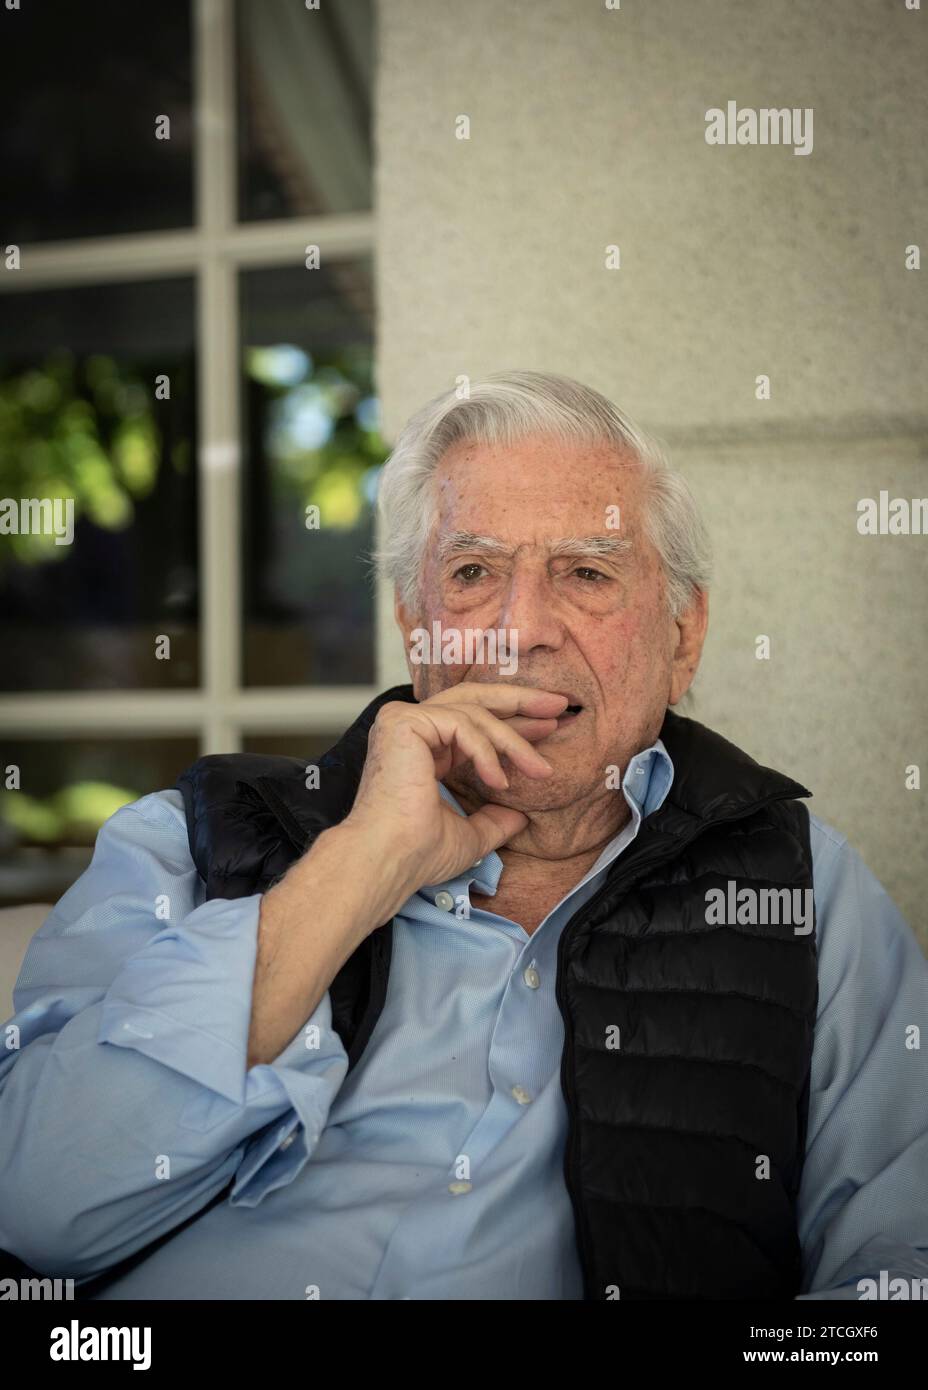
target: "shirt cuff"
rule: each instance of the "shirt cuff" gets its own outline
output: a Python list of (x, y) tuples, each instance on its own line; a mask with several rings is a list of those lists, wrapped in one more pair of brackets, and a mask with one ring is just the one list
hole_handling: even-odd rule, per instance
[(340, 1038), (331, 1025), (331, 1003), (327, 992), (312, 1016), (284, 1051), (269, 1067), (290, 1100), (290, 1108), (268, 1131), (251, 1139), (239, 1168), (229, 1199), (232, 1205), (255, 1206), (270, 1192), (291, 1182), (303, 1168), (315, 1150), (327, 1121), (330, 1107), (347, 1072), (348, 1058)]
[(229, 1199), (235, 1204), (255, 1205), (266, 1193), (291, 1181), (309, 1159), (326, 1122), (329, 1107), (347, 1072), (347, 1053), (332, 1026), (328, 992), (285, 1050), (271, 1063), (246, 1068), (260, 895), (232, 901), (215, 899), (194, 910), (179, 927), (169, 926), (125, 962), (103, 1000), (97, 1040), (142, 1054), (195, 1082), (198, 1087), (179, 1118), (182, 1126), (241, 1147), (243, 1154)]
[(98, 1040), (137, 1051), (183, 1074), (233, 1103), (244, 1104), (249, 1093), (256, 1098), (272, 1084), (261, 1067), (246, 1071), (247, 1051), (260, 896), (233, 901), (214, 899), (192, 912), (180, 926), (168, 926), (124, 962), (103, 1000)]

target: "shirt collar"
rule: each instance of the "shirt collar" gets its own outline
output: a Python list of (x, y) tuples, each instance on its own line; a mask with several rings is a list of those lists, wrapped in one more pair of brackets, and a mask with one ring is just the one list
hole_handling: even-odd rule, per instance
[[(627, 767), (621, 781), (621, 789), (631, 812), (635, 834), (642, 819), (658, 810), (665, 800), (672, 784), (674, 773), (673, 762), (659, 736), (652, 745), (634, 755)], [(494, 894), (502, 871), (502, 862), (496, 851), (490, 851), (483, 859), (448, 883), (475, 883), (477, 893)], [(605, 848), (597, 861), (597, 866), (607, 860), (622, 836), (628, 838), (629, 827), (626, 823)], [(439, 783), (439, 794), (461, 815), (466, 814), (455, 796), (443, 783)]]

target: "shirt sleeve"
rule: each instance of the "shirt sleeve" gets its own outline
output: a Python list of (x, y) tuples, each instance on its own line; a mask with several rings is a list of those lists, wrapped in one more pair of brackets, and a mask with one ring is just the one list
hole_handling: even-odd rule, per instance
[(82, 1277), (103, 1271), (185, 1220), (231, 1181), (230, 1202), (253, 1207), (270, 1191), (293, 1180), (311, 1155), (347, 1069), (347, 1055), (332, 1023), (328, 992), (289, 1046), (271, 1063), (246, 1067), (260, 897), (203, 902), (204, 888), (190, 857), (181, 795), (170, 790), (149, 796), (117, 812), (99, 832), (91, 865), (60, 901), (31, 941), (13, 994), (14, 1016), (0, 1031), (0, 1245), (40, 1271)]
[(889, 1280), (928, 1278), (928, 963), (914, 934), (876, 878), (839, 833), (812, 817), (812, 839), (819, 950), (819, 1005), (812, 1062), (806, 1155), (798, 1203), (798, 1219), (804, 1270), (802, 1299), (885, 1298)]

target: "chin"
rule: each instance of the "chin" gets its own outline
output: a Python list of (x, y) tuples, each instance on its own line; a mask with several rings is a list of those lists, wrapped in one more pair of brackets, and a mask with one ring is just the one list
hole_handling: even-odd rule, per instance
[(510, 788), (506, 790), (487, 786), (480, 781), (473, 785), (474, 792), (484, 800), (525, 812), (550, 810), (568, 805), (583, 796), (583, 787), (570, 783), (557, 771), (543, 782), (530, 778), (519, 772), (514, 773), (507, 768), (506, 773), (510, 780)]

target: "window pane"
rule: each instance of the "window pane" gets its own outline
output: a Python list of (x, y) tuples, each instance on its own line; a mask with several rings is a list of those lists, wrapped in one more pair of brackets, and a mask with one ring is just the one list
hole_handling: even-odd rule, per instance
[(132, 4), (124, 0), (24, 0), (18, 11), (0, 10), (0, 123), (3, 172), (3, 242), (23, 245), (39, 241), (189, 226), (192, 221), (192, 133), (190, 0), (160, 0), (157, 5)]
[[(243, 738), (242, 745), (245, 752), (266, 755), (279, 755), (304, 759), (308, 765), (317, 760), (335, 744), (341, 735), (339, 731), (328, 734), (312, 734), (288, 731), (273, 734), (247, 735)], [(346, 716), (345, 729), (353, 722), (353, 716)]]
[(0, 905), (28, 902), (55, 902), (90, 862), (92, 844), (100, 825), (121, 806), (153, 791), (173, 787), (180, 773), (199, 756), (195, 738), (147, 739), (133, 736), (124, 740), (41, 740), (28, 737), (2, 740), (2, 782), (0, 786)]
[[(8, 659), (0, 664), (0, 691), (192, 686), (198, 682), (196, 566), (197, 562), (193, 289), (190, 281), (173, 279), (151, 283), (10, 294), (0, 297), (0, 625), (0, 643)], [(73, 536), (67, 541), (68, 501), (73, 509)]]
[(372, 507), (379, 469), (387, 453), (379, 433), (372, 360), (373, 319), (371, 266), (367, 259), (332, 263), (325, 269), (286, 268), (248, 272), (242, 276), (245, 471), (244, 482), (244, 680), (248, 685), (313, 684), (372, 684), (374, 679), (373, 585), (366, 558), (373, 546)]
[(239, 127), (239, 214), (243, 221), (366, 210), (371, 206), (371, 98), (374, 55), (374, 17), (372, 0), (339, 0), (310, 11), (298, 0), (237, 0)]

